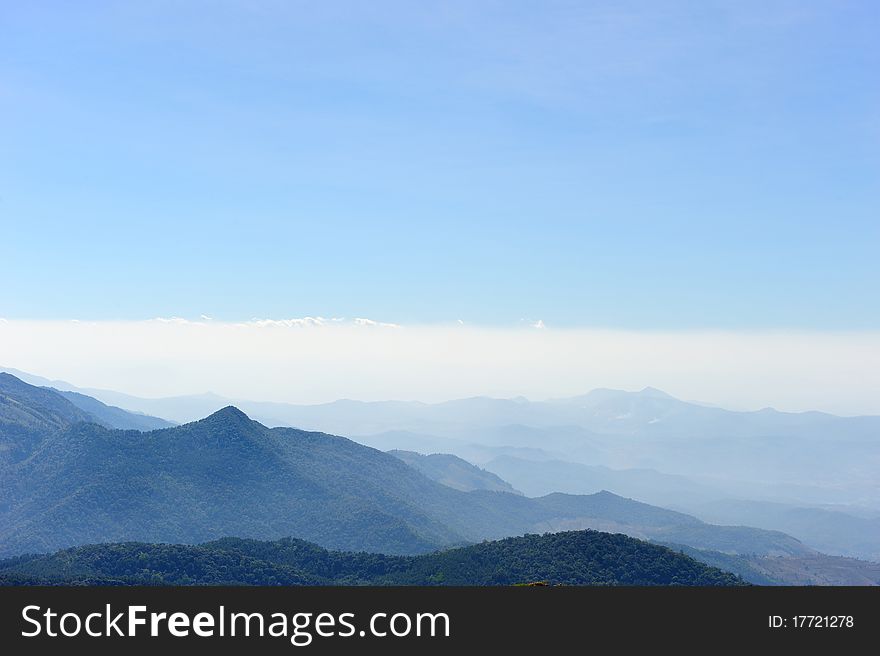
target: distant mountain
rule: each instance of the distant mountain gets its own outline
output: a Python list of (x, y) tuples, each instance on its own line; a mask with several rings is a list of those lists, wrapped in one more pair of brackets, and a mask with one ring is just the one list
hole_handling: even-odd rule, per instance
[(880, 586), (880, 563), (819, 553), (797, 556), (772, 556), (752, 554), (731, 554), (708, 550), (702, 550), (683, 545), (665, 544), (670, 548), (692, 557), (706, 564), (734, 573), (750, 583), (758, 585), (817, 586)]
[(809, 437), (825, 437), (832, 431), (850, 438), (872, 439), (880, 433), (880, 416), (841, 417), (819, 412), (781, 412), (771, 408), (748, 412), (736, 411), (682, 401), (658, 390), (648, 387), (639, 392), (626, 392), (618, 390), (598, 389), (582, 396), (547, 402), (548, 406), (557, 406), (579, 420), (570, 422), (603, 434), (664, 436), (677, 438), (715, 436), (738, 437), (788, 436)]
[(524, 459), (536, 461), (558, 459), (566, 457), (564, 453), (534, 447), (501, 445), (493, 446), (451, 438), (446, 438), (407, 431), (389, 431), (373, 435), (352, 437), (359, 443), (384, 451), (398, 450), (425, 453), (448, 453), (461, 458), (466, 461), (480, 466), (501, 455), (510, 455)]
[(774, 580), (779, 580), (783, 585), (836, 586), (880, 586), (880, 564), (857, 559), (821, 554), (814, 554), (809, 556), (789, 557), (753, 556), (730, 556), (730, 558), (747, 560), (753, 568)]
[(66, 550), (47, 556), (0, 561), (0, 584), (100, 585), (105, 584), (148, 585), (444, 585), (485, 586), (536, 583), (572, 585), (665, 585), (714, 586), (743, 585), (741, 579), (664, 547), (649, 544), (625, 536), (586, 531), (517, 537), (414, 557), (393, 557), (378, 554), (333, 552), (302, 540), (285, 539), (273, 542), (233, 539), (225, 539), (196, 546), (131, 543), (93, 545)]
[(516, 494), (522, 494), (507, 482), (491, 472), (481, 469), (454, 455), (437, 453), (426, 455), (410, 451), (392, 450), (389, 453), (422, 473), (429, 478), (452, 488), (463, 491), (484, 490), (508, 492)]
[(859, 517), (842, 511), (765, 502), (726, 499), (717, 501), (689, 505), (690, 510), (707, 521), (726, 523), (746, 524), (757, 527), (778, 529), (796, 537), (812, 547), (822, 552), (869, 560), (880, 563), (880, 518)]
[(497, 399), (481, 397), (430, 404), (411, 402), (361, 402), (345, 400), (321, 405), (303, 406), (280, 404), (242, 404), (256, 415), (300, 426), (355, 435), (371, 434), (389, 430), (409, 430), (414, 432), (454, 436), (457, 428), (466, 427), (467, 431), (518, 425), (536, 428), (578, 427), (596, 434), (652, 437), (701, 438), (708, 436), (741, 437), (787, 436), (808, 437), (826, 437), (832, 432), (848, 439), (871, 439), (880, 434), (880, 417), (840, 417), (818, 412), (789, 413), (768, 409), (751, 412), (738, 412), (681, 401), (650, 387), (639, 392), (599, 389), (582, 396), (549, 401), (530, 401), (526, 399)]
[(842, 440), (873, 439), (880, 435), (880, 416), (841, 417), (819, 412), (781, 412), (768, 407), (757, 411), (733, 411), (705, 404), (682, 401), (651, 387), (635, 392), (599, 388), (581, 396), (543, 401), (531, 401), (525, 398), (503, 399), (476, 397), (431, 404), (418, 402), (390, 401), (367, 402), (344, 400), (315, 405), (300, 405), (224, 398), (211, 393), (152, 399), (142, 398), (108, 390), (79, 388), (62, 381), (53, 381), (9, 368), (3, 369), (30, 383), (89, 395), (111, 405), (180, 422), (193, 421), (232, 403), (268, 426), (288, 426), (354, 436), (373, 434), (396, 430), (446, 437), (454, 436), (460, 429), (470, 435), (474, 429), (509, 427), (548, 428), (557, 431), (565, 427), (576, 427), (600, 435), (689, 438), (724, 437), (781, 437), (826, 438), (831, 434)]
[[(786, 534), (741, 527), (712, 526), (687, 515), (643, 504), (605, 492), (586, 496), (552, 494), (535, 500), (504, 492), (482, 491), (462, 492), (437, 483), (396, 458), (341, 437), (286, 428), (268, 429), (231, 406), (195, 423), (149, 432), (111, 430), (89, 422), (46, 424), (46, 432), (27, 458), (0, 466), (0, 554), (11, 555), (106, 541), (184, 542), (195, 543), (231, 535), (264, 539), (295, 535), (329, 548), (403, 554), (426, 552), (439, 547), (527, 533), (592, 528), (734, 553), (803, 554), (812, 552)], [(17, 382), (33, 392), (40, 403), (23, 414), (26, 428), (52, 398), (66, 412), (82, 413), (59, 394)], [(19, 449), (18, 431), (3, 431), (3, 442)]]
[[(757, 528), (782, 531), (797, 538), (810, 547), (823, 553), (865, 559), (880, 562), (880, 518), (858, 516), (843, 511), (755, 500), (729, 499), (729, 484), (719, 481), (713, 485), (681, 476), (670, 475), (647, 469), (613, 469), (557, 460), (536, 461), (502, 455), (484, 464), (486, 470), (493, 472), (530, 496), (540, 496), (556, 491), (572, 494), (591, 494), (603, 489), (616, 494), (683, 511), (713, 524), (753, 526)], [(751, 490), (751, 494), (761, 494), (759, 488)], [(746, 494), (750, 490), (739, 488)]]
[(605, 467), (558, 460), (534, 461), (503, 455), (485, 463), (486, 470), (494, 473), (508, 481), (529, 496), (541, 496), (555, 491), (573, 494), (589, 494), (604, 490), (620, 495), (667, 506), (686, 504), (696, 498), (704, 500), (724, 498), (724, 493), (709, 486), (681, 476), (665, 474), (649, 469), (631, 469), (617, 470)]

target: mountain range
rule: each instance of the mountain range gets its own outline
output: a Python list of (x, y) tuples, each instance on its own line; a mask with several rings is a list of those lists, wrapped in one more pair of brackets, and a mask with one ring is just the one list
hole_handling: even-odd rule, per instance
[[(212, 394), (146, 399), (105, 390), (90, 390), (17, 372), (25, 381), (92, 396), (108, 404), (182, 423), (198, 419), (231, 404), (268, 427), (285, 426), (342, 435), (378, 449), (452, 454), (484, 468), (495, 457), (506, 455), (529, 461), (557, 460), (616, 470), (651, 470), (664, 475), (688, 478), (692, 488), (708, 492), (693, 498), (700, 502), (739, 498), (802, 506), (834, 506), (843, 512), (880, 511), (880, 482), (875, 475), (880, 467), (880, 416), (840, 417), (819, 412), (786, 413), (767, 408), (746, 413), (680, 400), (650, 387), (635, 393), (601, 388), (581, 396), (545, 401), (477, 397), (432, 404), (395, 401), (367, 402), (344, 400), (311, 406), (229, 399)], [(514, 487), (534, 489), (541, 486), (541, 474), (534, 480), (509, 481)], [(666, 498), (660, 489), (660, 497), (644, 496), (639, 499), (651, 503)], [(673, 493), (685, 481), (671, 482)]]
[(474, 428), (509, 426), (549, 427), (576, 426), (596, 434), (687, 438), (713, 436), (730, 438), (775, 436), (780, 437), (824, 438), (833, 433), (847, 440), (874, 440), (880, 432), (880, 416), (842, 417), (820, 412), (783, 412), (768, 408), (755, 411), (735, 411), (677, 399), (650, 386), (636, 393), (607, 389), (596, 389), (584, 395), (545, 401), (532, 401), (522, 397), (507, 399), (476, 397), (436, 403), (393, 401), (364, 402), (345, 399), (323, 404), (304, 405), (231, 399), (210, 393), (195, 395), (148, 399), (108, 390), (79, 388), (63, 381), (54, 381), (13, 369), (0, 367), (0, 371), (6, 371), (29, 383), (82, 393), (116, 406), (182, 423), (195, 420), (232, 403), (268, 426), (291, 426), (345, 435), (363, 435), (392, 430), (403, 430), (430, 434), (433, 428), (442, 428), (443, 434), (451, 434), (456, 426), (468, 432)]
[(463, 492), (438, 483), (393, 456), (340, 437), (288, 428), (267, 428), (230, 406), (194, 423), (148, 432), (115, 430), (82, 420), (81, 412), (60, 395), (18, 381), (15, 386), (6, 378), (4, 405), (18, 407), (30, 402), (32, 415), (46, 414), (57, 406), (73, 414), (55, 413), (55, 422), (39, 440), (32, 439), (19, 446), (19, 460), (3, 464), (0, 512), (0, 554), (13, 555), (105, 541), (198, 542), (230, 536), (270, 539), (293, 535), (333, 549), (377, 551), (390, 554), (420, 553), (447, 546), (532, 532), (593, 528), (722, 551), (791, 554), (811, 553), (810, 549), (784, 533), (741, 527), (712, 526), (685, 514), (659, 508), (605, 492), (589, 495), (552, 494), (534, 499), (511, 493), (481, 490)]
[[(761, 500), (764, 519), (754, 527), (744, 526), (758, 509), (748, 505), (736, 506), (714, 482), (641, 469), (615, 470), (605, 466), (555, 460), (551, 445), (552, 428), (534, 429), (521, 425), (508, 436), (515, 444), (532, 430), (547, 431), (540, 447), (476, 444), (453, 438), (436, 439), (464, 446), (471, 454), (486, 461), (482, 469), (454, 455), (395, 451), (388, 454), (343, 437), (284, 427), (269, 428), (229, 405), (201, 420), (182, 425), (112, 407), (80, 393), (30, 385), (9, 374), (0, 374), (0, 556), (45, 552), (91, 543), (132, 541), (194, 544), (233, 536), (265, 540), (294, 536), (331, 549), (405, 555), (426, 553), (441, 548), (537, 532), (591, 529), (609, 531), (692, 550), (698, 559), (715, 565), (726, 562), (750, 582), (875, 581), (872, 564), (823, 555), (816, 547), (860, 557), (876, 544), (872, 532), (850, 549), (851, 532), (872, 527), (877, 517), (869, 512), (861, 518), (830, 510), (810, 514), (816, 524), (798, 512), (768, 512), (779, 507)], [(557, 433), (562, 442), (595, 435), (578, 426)], [(679, 509), (670, 510), (632, 500), (629, 496), (653, 499)], [(804, 577), (794, 561), (816, 569), (816, 577)], [(167, 427), (146, 431), (144, 422), (160, 422)], [(784, 525), (807, 543), (777, 530)], [(496, 429), (484, 428), (490, 442)]]

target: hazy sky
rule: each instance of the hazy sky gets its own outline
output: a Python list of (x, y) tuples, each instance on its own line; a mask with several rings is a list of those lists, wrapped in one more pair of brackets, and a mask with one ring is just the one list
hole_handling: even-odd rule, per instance
[[(740, 339), (795, 333), (848, 349), (851, 387), (873, 374), (858, 366), (851, 350), (880, 331), (880, 83), (880, 6), (877, 2), (818, 1), (570, 2), (1, 2), (0, 18), (0, 315), (19, 327), (23, 320), (69, 321), (138, 322), (163, 315), (237, 323), (257, 317), (367, 317), (428, 331), (453, 328), (458, 320), (496, 335), (523, 336), (539, 319), (558, 335), (723, 334)], [(570, 383), (665, 385), (648, 361), (642, 374), (627, 377), (610, 362), (600, 377), (565, 369), (563, 357), (553, 376), (513, 392), (545, 395)], [(24, 366), (47, 344), (0, 343), (1, 364)], [(818, 374), (788, 388), (823, 390), (844, 400), (851, 388), (829, 388)], [(47, 362), (40, 374), (70, 371), (78, 355), (67, 353)], [(775, 376), (756, 364), (752, 376), (770, 404), (782, 392), (756, 379)], [(500, 363), (480, 391), (509, 388)], [(590, 349), (575, 339), (568, 361), (583, 361)], [(435, 356), (447, 343), (421, 341)], [(402, 396), (413, 387), (392, 388), (387, 393)], [(820, 372), (819, 357), (803, 365)]]

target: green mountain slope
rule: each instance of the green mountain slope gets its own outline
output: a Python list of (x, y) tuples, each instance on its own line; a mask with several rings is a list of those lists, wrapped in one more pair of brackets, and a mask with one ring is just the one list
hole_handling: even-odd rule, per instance
[(378, 554), (334, 552), (300, 540), (286, 539), (273, 542), (227, 539), (196, 546), (129, 543), (96, 545), (70, 549), (47, 556), (0, 561), (0, 584), (61, 584), (304, 585), (512, 585), (532, 582), (571, 585), (742, 585), (739, 578), (666, 548), (646, 543), (625, 536), (586, 531), (516, 537), (413, 557), (395, 557)]

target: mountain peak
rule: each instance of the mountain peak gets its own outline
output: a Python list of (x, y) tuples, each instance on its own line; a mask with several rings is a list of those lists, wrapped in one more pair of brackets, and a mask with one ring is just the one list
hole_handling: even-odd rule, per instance
[(653, 387), (647, 386), (641, 390), (638, 394), (644, 397), (673, 400), (675, 398), (663, 391)]
[(250, 423), (252, 420), (242, 411), (233, 405), (229, 405), (218, 410), (207, 417), (202, 421), (207, 421), (209, 420), (213, 422), (218, 421), (228, 422), (230, 421)]

